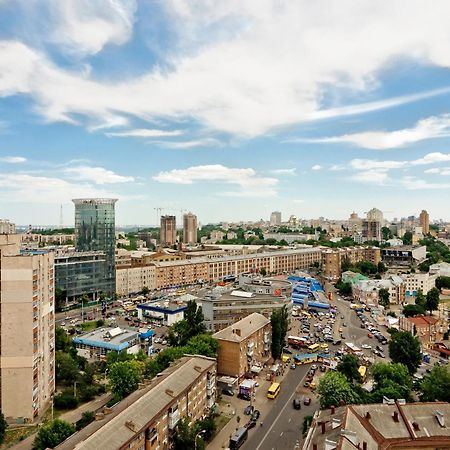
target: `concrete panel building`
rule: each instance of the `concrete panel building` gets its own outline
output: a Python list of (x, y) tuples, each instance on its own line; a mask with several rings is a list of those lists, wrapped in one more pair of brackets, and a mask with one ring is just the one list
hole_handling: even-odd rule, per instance
[(404, 266), (415, 265), (420, 263), (426, 259), (426, 246), (422, 246), (402, 245), (404, 246), (392, 247), (383, 248), (381, 253), (383, 262), (392, 266)]
[(271, 327), (270, 320), (266, 317), (258, 313), (253, 313), (221, 331), (216, 332), (213, 336), (219, 342), (219, 347), (217, 361), (217, 368), (218, 374), (234, 377), (240, 379), (255, 366), (262, 367), (270, 357), (271, 341)]
[(160, 223), (160, 242), (162, 246), (166, 246), (168, 247), (173, 246), (176, 242), (176, 216), (164, 215), (166, 216), (161, 216)]
[(114, 409), (121, 411), (107, 415), (102, 419), (94, 422), (83, 429), (83, 433), (77, 433), (56, 448), (60, 450), (97, 450), (101, 449), (114, 450), (146, 450), (167, 449), (171, 448), (174, 433), (177, 424), (183, 417), (189, 417), (191, 423), (203, 418), (208, 414), (215, 402), (216, 394), (216, 363), (215, 359), (198, 356), (185, 356), (152, 380), (151, 385), (132, 394), (122, 401), (126, 406), (124, 410), (120, 404)]
[(183, 219), (183, 243), (188, 244), (193, 244), (197, 242), (197, 231), (198, 225), (197, 220), (197, 216), (190, 212), (188, 214), (184, 214)]
[(121, 296), (126, 296), (141, 292), (145, 286), (150, 290), (153, 290), (157, 288), (156, 277), (156, 266), (155, 264), (135, 267), (122, 267), (116, 269), (116, 293)]
[(275, 211), (271, 213), (270, 218), (270, 226), (277, 226), (281, 225), (282, 221), (282, 215), (280, 211)]
[(420, 226), (424, 235), (428, 234), (430, 230), (429, 227), (429, 215), (427, 211), (426, 210), (422, 210), (420, 214), (419, 219)]
[(0, 235), (0, 388), (0, 400), (1, 410), (7, 420), (30, 422), (43, 414), (50, 405), (55, 388), (55, 341), (54, 308), (54, 263), (53, 254), (43, 251), (20, 253), (20, 235)]

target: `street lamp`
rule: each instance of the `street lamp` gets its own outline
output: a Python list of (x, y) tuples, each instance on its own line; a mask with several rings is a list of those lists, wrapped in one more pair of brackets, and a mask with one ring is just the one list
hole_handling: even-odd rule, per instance
[(203, 434), (207, 433), (206, 432), (206, 430), (202, 430), (200, 431), (195, 435), (194, 446), (194, 450), (198, 449), (197, 448), (197, 438)]

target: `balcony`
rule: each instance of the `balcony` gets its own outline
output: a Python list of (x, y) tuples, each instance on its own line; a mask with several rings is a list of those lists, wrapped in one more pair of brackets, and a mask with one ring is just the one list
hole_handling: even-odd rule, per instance
[(264, 343), (269, 343), (270, 341), (270, 334), (269, 332), (265, 332), (264, 335)]
[(169, 412), (168, 417), (168, 426), (170, 430), (173, 430), (176, 426), (180, 419), (180, 412), (178, 408), (177, 409), (171, 412)]
[(210, 390), (215, 388), (215, 379), (209, 379), (211, 380), (207, 380), (206, 387), (207, 390)]

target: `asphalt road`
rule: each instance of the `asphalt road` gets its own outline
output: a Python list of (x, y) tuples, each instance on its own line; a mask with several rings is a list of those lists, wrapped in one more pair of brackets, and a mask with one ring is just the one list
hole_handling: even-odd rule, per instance
[(303, 420), (306, 415), (312, 415), (318, 406), (316, 402), (311, 403), (308, 407), (303, 405), (300, 411), (293, 408), (292, 401), (295, 396), (299, 396), (302, 400), (305, 395), (313, 398), (310, 393), (306, 393), (302, 387), (304, 378), (310, 367), (308, 364), (289, 371), (282, 383), (280, 394), (276, 399), (272, 400), (273, 404), (271, 410), (264, 418), (262, 428), (258, 422), (256, 427), (249, 431), (249, 437), (242, 448), (246, 450), (282, 450), (300, 448), (301, 434)]

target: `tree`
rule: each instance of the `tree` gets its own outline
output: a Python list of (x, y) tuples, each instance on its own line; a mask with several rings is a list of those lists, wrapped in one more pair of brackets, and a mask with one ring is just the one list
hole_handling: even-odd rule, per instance
[(64, 384), (72, 384), (76, 381), (79, 374), (79, 368), (77, 363), (71, 355), (62, 351), (57, 351), (55, 355), (56, 365), (56, 374), (57, 382)]
[(60, 410), (68, 409), (72, 409), (77, 407), (78, 405), (78, 401), (76, 397), (74, 395), (72, 390), (68, 390), (56, 395), (54, 398), (54, 407), (57, 409), (62, 409)]
[(351, 295), (352, 291), (352, 287), (351, 283), (347, 282), (343, 282), (340, 278), (336, 283), (336, 285), (335, 285), (341, 295), (346, 296)]
[(78, 431), (85, 427), (89, 424), (95, 420), (95, 413), (92, 411), (86, 411), (84, 412), (83, 412), (81, 417), (76, 423), (76, 430)]
[(142, 289), (142, 294), (144, 295), (148, 295), (150, 291), (148, 287), (146, 286), (145, 285)]
[(219, 345), (218, 341), (208, 334), (201, 334), (191, 338), (185, 347), (185, 353), (190, 354), (203, 355), (209, 357), (216, 358)]
[(393, 362), (403, 364), (407, 367), (410, 374), (413, 375), (421, 363), (422, 359), (422, 355), (418, 339), (408, 332), (398, 332), (393, 334), (389, 344), (389, 354)]
[(360, 379), (360, 375), (358, 371), (359, 367), (359, 361), (356, 356), (351, 354), (346, 354), (348, 355), (344, 355), (342, 359), (337, 366), (337, 371), (343, 374), (349, 382), (357, 381)]
[(403, 240), (403, 245), (412, 245), (412, 236), (413, 238), (412, 232), (408, 231), (403, 235), (402, 241)]
[(174, 324), (168, 336), (170, 345), (175, 346), (182, 346), (186, 345), (190, 338), (206, 332), (206, 328), (204, 324), (204, 318), (201, 307), (198, 307), (194, 300), (192, 300), (187, 303), (187, 308), (185, 311), (183, 319)]
[(318, 391), (320, 399), (320, 405), (323, 410), (333, 405), (338, 407), (341, 403), (348, 404), (355, 404), (360, 403), (360, 398), (352, 388), (351, 384), (349, 383), (344, 375), (338, 372), (329, 371), (321, 379), (318, 386)]
[(417, 292), (417, 294), (415, 300), (415, 304), (422, 307), (425, 311), (426, 305), (426, 299), (421, 288)]
[(437, 288), (433, 288), (428, 291), (428, 292), (426, 296), (426, 308), (429, 312), (431, 316), (433, 311), (438, 309), (440, 298), (439, 290)]
[(450, 288), (450, 277), (446, 276), (440, 276), (436, 278), (435, 284), (436, 288), (440, 290), (444, 288), (445, 289), (446, 289)]
[(260, 268), (259, 272), (263, 277), (266, 276), (267, 272), (266, 268), (262, 267), (263, 268)]
[(373, 275), (377, 273), (378, 269), (377, 265), (376, 265), (369, 261), (364, 260), (358, 263), (357, 262), (357, 267), (358, 267), (362, 274), (368, 275), (372, 274)]
[(66, 439), (72, 434), (76, 431), (75, 427), (71, 424), (65, 421), (58, 419), (56, 419), (45, 425), (40, 428), (34, 441), (33, 448), (35, 450), (44, 450), (48, 448), (54, 448)]
[(58, 287), (56, 287), (55, 290), (55, 308), (57, 312), (61, 311), (62, 306), (63, 306), (66, 301), (66, 296), (67, 292), (64, 290)]
[(375, 383), (374, 390), (372, 394), (372, 402), (380, 402), (383, 400), (383, 396), (394, 399), (410, 399), (412, 386), (412, 378), (408, 371), (408, 369), (405, 365), (398, 363), (377, 363), (372, 366), (372, 373)]
[(66, 331), (62, 328), (61, 327), (57, 327), (55, 333), (55, 345), (56, 351), (62, 351), (67, 353), (72, 347), (72, 340)]
[(175, 433), (173, 437), (173, 448), (176, 450), (194, 449), (195, 448), (203, 450), (205, 447), (204, 442), (201, 436), (197, 437), (197, 434), (200, 430), (197, 423), (192, 426), (190, 423), (189, 418), (185, 417), (178, 422)]
[(387, 269), (385, 265), (381, 260), (377, 265), (377, 269), (379, 274), (384, 273), (385, 273)]
[(387, 227), (382, 227), (381, 230), (383, 236), (383, 240), (385, 241), (392, 238), (393, 236), (391, 230)]
[(435, 365), (429, 374), (423, 378), (420, 384), (420, 389), (422, 393), (420, 397), (421, 401), (431, 402), (436, 401), (441, 401), (450, 402), (450, 373), (448, 368), (444, 366)]
[(111, 365), (109, 369), (108, 376), (112, 392), (114, 392), (119, 398), (123, 398), (137, 389), (138, 385), (142, 378), (142, 371), (136, 363), (139, 363), (136, 361), (124, 361), (120, 362), (117, 362)]
[(4, 440), (5, 435), (8, 425), (4, 417), (3, 413), (0, 413), (0, 445)]
[(271, 343), (272, 357), (276, 359), (280, 358), (283, 348), (286, 344), (285, 340), (288, 327), (288, 314), (286, 306), (282, 308), (274, 311), (271, 316), (272, 334), (272, 345)]
[(419, 315), (425, 314), (425, 310), (422, 306), (413, 304), (408, 304), (410, 305), (406, 305), (403, 309), (403, 313), (405, 317), (413, 317)]
[(385, 288), (381, 288), (379, 291), (378, 296), (379, 294), (379, 303), (386, 308), (388, 308), (390, 304), (390, 295), (389, 290)]
[(347, 255), (345, 255), (342, 260), (341, 267), (342, 272), (345, 272), (349, 270), (351, 266), (351, 262), (349, 256)]

